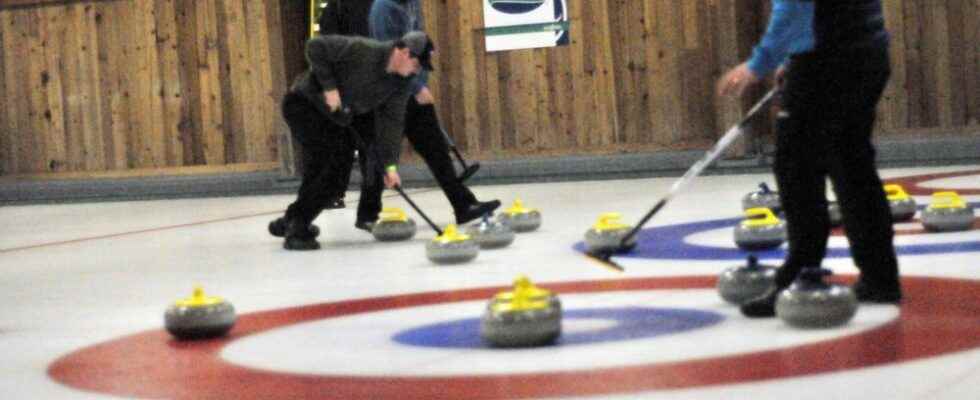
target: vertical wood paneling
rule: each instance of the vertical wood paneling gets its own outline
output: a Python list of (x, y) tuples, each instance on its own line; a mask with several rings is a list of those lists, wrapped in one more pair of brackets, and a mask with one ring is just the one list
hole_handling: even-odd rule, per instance
[(224, 164), (234, 161), (225, 157), (225, 131), (224, 110), (222, 106), (225, 102), (223, 93), (221, 89), (222, 71), (219, 55), (219, 45), (217, 9), (215, 1), (207, 0), (193, 2), (198, 5), (196, 15), (197, 41), (196, 45), (197, 53), (199, 92), (201, 119), (200, 123), (202, 136), (201, 144), (205, 158), (205, 164)]
[(161, 99), (162, 110), (161, 117), (164, 137), (166, 166), (177, 166), (184, 165), (184, 148), (179, 128), (183, 111), (182, 86), (179, 63), (177, 23), (174, 0), (155, 0), (155, 20), (156, 52), (159, 56), (158, 61), (158, 68), (160, 76), (160, 91), (158, 95)]
[(891, 44), (890, 49), (892, 72), (889, 83), (883, 94), (882, 104), (879, 110), (878, 126), (886, 131), (892, 130), (905, 126), (908, 120), (909, 99), (908, 71), (906, 65), (906, 55), (907, 43), (905, 23), (904, 3), (910, 0), (884, 0), (883, 5), (884, 14), (891, 37)]
[(964, 0), (960, 2), (959, 15), (961, 19), (950, 22), (963, 26), (959, 31), (959, 36), (954, 36), (950, 43), (954, 53), (962, 56), (956, 60), (963, 64), (959, 70), (959, 84), (953, 86), (963, 94), (963, 123), (967, 125), (980, 125), (980, 95), (976, 95), (980, 92), (980, 0)]
[(102, 73), (98, 59), (99, 39), (97, 32), (97, 12), (93, 3), (86, 5), (75, 5), (82, 8), (78, 12), (81, 42), (79, 70), (83, 84), (82, 100), (83, 104), (83, 139), (85, 160), (83, 171), (99, 171), (106, 170), (105, 148), (102, 133), (102, 88), (97, 84)]
[(25, 81), (27, 88), (26, 94), (29, 101), (27, 120), (31, 132), (35, 132), (28, 147), (31, 155), (32, 164), (35, 168), (43, 170), (51, 170), (59, 167), (52, 168), (53, 163), (46, 156), (48, 150), (55, 147), (54, 142), (59, 139), (55, 137), (44, 127), (44, 115), (46, 108), (46, 95), (43, 82), (44, 78), (41, 72), (44, 66), (44, 39), (42, 35), (44, 31), (39, 13), (35, 11), (27, 14), (24, 20), (29, 33), (26, 37), (28, 69)]
[[(278, 136), (287, 131), (279, 113), (279, 100), (303, 60), (292, 32), (306, 24), (301, 11), (307, 4), (282, 0), (106, 0), (0, 10), (0, 93), (6, 99), (0, 113), (0, 174), (126, 169), (270, 162), (279, 155)], [(498, 158), (585, 153), (634, 152), (703, 147), (742, 115), (750, 102), (715, 99), (712, 85), (720, 73), (744, 60), (758, 38), (770, 5), (750, 0), (568, 0), (572, 42), (566, 47), (485, 53), (482, 1), (431, 0), (423, 2), (427, 31), (436, 39), (438, 68), (430, 81), (442, 122), (462, 152), (478, 157)], [(879, 131), (887, 135), (903, 135), (922, 129), (952, 132), (980, 124), (980, 0), (883, 0), (892, 40), (893, 77), (879, 111)], [(742, 143), (733, 154), (750, 150)]]
[(65, 120), (62, 116), (69, 115), (64, 108), (63, 96), (65, 92), (62, 83), (67, 75), (62, 72), (67, 55), (69, 59), (74, 59), (75, 50), (66, 52), (65, 44), (73, 39), (67, 35), (67, 27), (71, 25), (62, 23), (66, 8), (60, 7), (52, 7), (41, 11), (42, 36), (44, 45), (44, 67), (41, 71), (43, 89), (47, 100), (47, 108), (44, 113), (44, 120), (47, 124), (46, 130), (50, 145), (46, 155), (50, 169), (58, 170), (70, 166), (66, 163), (67, 143)]
[[(0, 107), (0, 176), (14, 170), (11, 158), (15, 155), (9, 148), (14, 131), (10, 123), (11, 117), (9, 113), (10, 101), (7, 100), (4, 107)], [(7, 81), (6, 49), (5, 26), (7, 25), (5, 19), (5, 14), (0, 13), (0, 95), (7, 99)]]

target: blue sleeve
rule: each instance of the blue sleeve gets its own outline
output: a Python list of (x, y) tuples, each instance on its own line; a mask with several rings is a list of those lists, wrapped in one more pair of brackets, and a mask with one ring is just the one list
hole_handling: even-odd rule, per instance
[[(410, 26), (412, 20), (418, 21), (422, 20), (420, 15), (413, 18), (406, 14), (406, 9), (396, 4), (392, 4), (391, 0), (376, 0), (372, 5), (369, 15), (369, 30), (373, 39), (384, 41), (388, 41), (397, 40), (415, 28), (416, 27)], [(412, 94), (417, 94), (422, 88), (427, 86), (428, 78), (428, 72), (423, 70), (416, 77), (413, 84)]]
[(748, 68), (758, 77), (763, 77), (769, 74), (785, 61), (789, 55), (812, 50), (814, 43), (813, 27), (814, 11), (814, 2), (810, 0), (773, 0), (773, 8), (767, 30), (759, 44), (754, 48), (752, 56), (748, 62)]

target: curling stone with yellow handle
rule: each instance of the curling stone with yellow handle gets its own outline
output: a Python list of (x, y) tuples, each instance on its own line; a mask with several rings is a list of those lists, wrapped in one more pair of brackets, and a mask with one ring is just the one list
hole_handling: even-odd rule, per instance
[(542, 222), (542, 214), (536, 209), (530, 209), (525, 207), (520, 199), (516, 199), (511, 207), (503, 211), (498, 217), (498, 221), (510, 227), (513, 231), (521, 233), (535, 230), (539, 228)]
[(734, 241), (739, 248), (746, 250), (764, 250), (779, 247), (786, 239), (786, 228), (785, 223), (778, 219), (770, 209), (766, 208), (754, 208), (745, 211), (746, 219), (741, 222), (734, 230)]
[(164, 318), (166, 330), (175, 337), (182, 340), (204, 339), (222, 336), (231, 330), (237, 318), (235, 310), (231, 303), (219, 297), (205, 295), (202, 288), (198, 286), (194, 290), (191, 297), (176, 301), (166, 310)]
[(499, 293), (489, 302), (481, 321), (480, 335), (485, 343), (494, 347), (526, 347), (552, 344), (560, 336), (562, 311), (561, 304), (557, 296), (549, 291), (536, 286), (524, 275), (515, 278), (513, 290)]
[(380, 218), (374, 225), (372, 229), (372, 235), (379, 241), (387, 242), (388, 241), (401, 241), (411, 239), (417, 233), (417, 227), (415, 221), (407, 216), (407, 215), (402, 209), (391, 207), (393, 208), (384, 208), (380, 214)]
[(931, 204), (922, 212), (921, 220), (924, 227), (927, 231), (934, 232), (942, 232), (963, 231), (972, 229), (974, 222), (974, 213), (972, 207), (963, 201), (956, 192), (950, 191), (933, 193)]
[(629, 225), (620, 222), (621, 213), (610, 212), (601, 214), (597, 221), (585, 234), (585, 242), (588, 252), (616, 250), (627, 251), (631, 250), (635, 247), (637, 243), (635, 234), (624, 246), (621, 246), (622, 239), (634, 228)]
[(902, 186), (897, 184), (886, 184), (884, 188), (890, 208), (893, 219), (893, 221), (897, 222), (910, 221), (915, 215), (917, 206), (916, 201), (907, 194)]
[(467, 262), (476, 258), (479, 253), (480, 247), (476, 240), (468, 235), (458, 232), (456, 225), (450, 224), (444, 229), (443, 234), (428, 242), (426, 249), (426, 256), (433, 262), (437, 264), (455, 264)]

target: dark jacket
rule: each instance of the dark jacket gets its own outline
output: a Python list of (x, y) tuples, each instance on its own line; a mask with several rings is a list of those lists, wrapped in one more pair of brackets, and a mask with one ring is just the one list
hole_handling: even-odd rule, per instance
[(819, 53), (824, 52), (830, 52), (834, 53), (887, 45), (888, 38), (880, 0), (813, 0), (815, 4), (814, 28), (815, 44), (814, 50)]
[(373, 0), (330, 0), (320, 17), (318, 21), (320, 28), (320, 33), (324, 35), (329, 34), (352, 35), (366, 37), (370, 37), (368, 21), (368, 17)]
[(291, 87), (291, 91), (299, 93), (312, 102), (319, 111), (341, 125), (347, 125), (348, 121), (328, 112), (323, 92), (338, 88), (343, 106), (358, 115), (374, 111), (378, 147), (377, 156), (382, 165), (398, 164), (405, 111), (410, 96), (413, 78), (387, 73), (386, 68), (394, 46), (393, 42), (381, 42), (370, 39), (336, 35), (325, 35), (310, 39), (306, 46), (306, 54), (310, 69), (301, 75)]

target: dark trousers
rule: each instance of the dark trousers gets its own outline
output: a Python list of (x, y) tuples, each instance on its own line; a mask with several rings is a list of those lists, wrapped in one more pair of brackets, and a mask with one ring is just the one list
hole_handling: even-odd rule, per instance
[(875, 285), (897, 285), (898, 269), (893, 243), (894, 234), (890, 209), (876, 167), (872, 135), (876, 107), (890, 74), (888, 51), (885, 45), (851, 54), (827, 55), (807, 54), (793, 57), (788, 68), (782, 94), (783, 109), (777, 120), (777, 148), (774, 170), (787, 222), (789, 253), (777, 276), (777, 284), (782, 287), (790, 284), (802, 268), (821, 265), (826, 252), (830, 227), (826, 196), (826, 176), (830, 178), (842, 212), (843, 221), (854, 262), (861, 272), (862, 280)]
[[(423, 159), (455, 211), (461, 212), (477, 201), (473, 193), (458, 180), (448, 145), (441, 132), (434, 105), (424, 105), (418, 104), (414, 97), (411, 97), (406, 110), (404, 134), (416, 152)], [(384, 187), (380, 177), (374, 180), (378, 184), (363, 185), (357, 215), (358, 221), (375, 221), (381, 209), (381, 197)]]
[[(349, 129), (336, 124), (325, 115), (318, 111), (308, 99), (297, 93), (288, 93), (284, 98), (282, 106), (283, 115), (290, 129), (291, 134), (302, 146), (303, 176), (296, 200), (287, 209), (285, 216), (287, 220), (296, 220), (303, 224), (309, 224), (328, 206), (341, 197), (347, 188), (349, 171), (353, 162), (353, 152), (357, 143)], [(371, 114), (356, 116), (353, 120), (355, 128), (372, 119)], [(370, 142), (373, 137), (364, 137), (363, 141)], [(357, 132), (374, 132), (358, 129)]]

